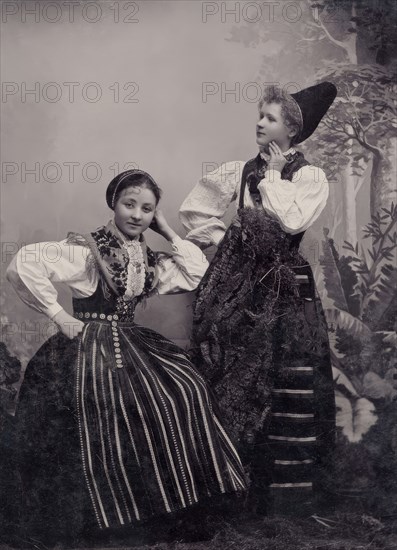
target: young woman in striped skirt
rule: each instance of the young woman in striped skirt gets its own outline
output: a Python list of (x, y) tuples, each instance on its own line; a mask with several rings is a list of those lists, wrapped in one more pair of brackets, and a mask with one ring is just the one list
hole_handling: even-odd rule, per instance
[[(131, 170), (118, 175), (109, 185), (106, 195), (107, 204), (114, 212), (114, 220), (87, 235), (71, 234), (61, 242), (36, 244), (22, 248), (8, 267), (7, 275), (19, 296), (27, 305), (51, 318), (59, 326), (59, 333), (49, 339), (30, 360), (22, 387), (13, 433), (5, 433), (3, 458), (7, 460), (4, 471), (15, 472), (13, 490), (4, 500), (21, 539), (51, 543), (68, 540), (77, 543), (82, 536), (101, 530), (134, 532), (139, 524), (151, 518), (166, 516), (223, 494), (243, 491), (246, 485), (240, 460), (218, 417), (205, 382), (192, 365), (184, 351), (158, 333), (133, 323), (135, 307), (152, 293), (169, 294), (195, 289), (207, 268), (207, 263), (200, 250), (192, 243), (182, 240), (169, 226), (159, 208), (160, 190), (150, 175), (140, 170)], [(171, 242), (173, 254), (154, 253), (145, 243), (143, 233), (149, 226)], [(58, 304), (54, 282), (67, 284), (73, 294), (73, 317)], [(56, 262), (50, 249), (57, 252)]]
[[(195, 364), (210, 383), (216, 395), (227, 428), (239, 443), (239, 450), (251, 472), (251, 494), (255, 509), (260, 512), (295, 513), (313, 513), (314, 497), (324, 485), (324, 465), (332, 450), (335, 425), (335, 404), (327, 328), (310, 265), (298, 252), (305, 231), (318, 217), (325, 206), (328, 194), (328, 182), (323, 171), (309, 163), (295, 147), (311, 135), (334, 100), (337, 91), (332, 83), (323, 82), (292, 95), (278, 88), (268, 86), (260, 102), (257, 129), (258, 155), (247, 162), (237, 161), (228, 162), (204, 177), (185, 199), (180, 211), (182, 221), (188, 232), (187, 239), (203, 247), (216, 244), (219, 248), (198, 288), (194, 311), (192, 350)], [(227, 230), (221, 219), (233, 201), (237, 201), (238, 213)]]

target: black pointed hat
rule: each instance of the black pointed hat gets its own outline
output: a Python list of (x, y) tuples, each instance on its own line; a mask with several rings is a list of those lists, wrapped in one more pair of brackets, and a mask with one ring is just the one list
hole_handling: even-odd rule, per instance
[(298, 137), (294, 141), (295, 144), (302, 142), (312, 135), (334, 100), (337, 94), (337, 89), (335, 85), (330, 82), (325, 81), (302, 90), (296, 93), (290, 95), (298, 105), (302, 116), (302, 129)]

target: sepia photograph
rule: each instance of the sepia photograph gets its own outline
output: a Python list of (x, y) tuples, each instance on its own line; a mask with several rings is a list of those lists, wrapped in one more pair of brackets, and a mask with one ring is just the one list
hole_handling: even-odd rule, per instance
[(397, 546), (397, 3), (393, 0), (136, 0), (1, 0), (0, 5), (1, 96), (0, 129), (1, 186), (0, 197), (1, 259), (0, 284), (0, 550), (132, 549), (137, 550), (394, 550)]

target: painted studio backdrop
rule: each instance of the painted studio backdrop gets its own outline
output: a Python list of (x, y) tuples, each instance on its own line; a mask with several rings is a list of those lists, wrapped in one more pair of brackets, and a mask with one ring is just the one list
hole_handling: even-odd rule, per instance
[[(177, 208), (198, 179), (230, 159), (246, 160), (256, 155), (255, 132), (258, 100), (265, 85), (275, 83), (293, 92), (326, 78), (338, 86), (338, 97), (314, 137), (301, 147), (312, 163), (325, 169), (330, 182), (330, 195), (326, 210), (306, 234), (302, 249), (313, 268), (327, 317), (332, 350), (338, 417), (337, 474), (334, 481), (336, 494), (359, 507), (392, 514), (397, 505), (397, 376), (395, 312), (397, 272), (395, 264), (397, 242), (395, 85), (396, 49), (394, 26), (397, 4), (393, 1), (338, 0), (259, 2), (208, 2), (182, 1), (145, 1), (51, 2), (11, 1), (2, 3), (1, 62), (2, 93), (1, 104), (2, 171), (1, 190), (2, 273), (1, 284), (1, 353), (0, 390), (2, 409), (12, 410), (20, 377), (28, 360), (55, 328), (20, 302), (3, 275), (12, 256), (23, 244), (63, 239), (69, 231), (89, 232), (112, 217), (105, 203), (105, 187), (117, 172), (136, 166), (151, 173), (165, 192), (161, 205), (172, 226), (183, 235)], [(137, 321), (188, 347), (193, 295), (157, 297), (140, 313)], [(153, 233), (147, 238), (154, 249), (167, 249), (167, 243)], [(60, 288), (61, 303), (70, 311), (71, 297)], [(56, 249), (47, 251), (56, 260)]]

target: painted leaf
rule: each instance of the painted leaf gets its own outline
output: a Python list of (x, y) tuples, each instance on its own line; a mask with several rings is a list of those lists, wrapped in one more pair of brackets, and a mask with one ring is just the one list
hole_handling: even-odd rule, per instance
[(325, 310), (326, 317), (328, 322), (336, 324), (339, 327), (345, 330), (349, 334), (354, 337), (367, 338), (371, 336), (371, 331), (368, 326), (359, 319), (350, 314), (346, 311), (339, 310), (330, 308)]
[(349, 379), (341, 370), (333, 366), (332, 369), (333, 375), (333, 379), (336, 387), (341, 386), (343, 387), (343, 395), (346, 395), (346, 389), (350, 396), (355, 397), (359, 397), (359, 396), (351, 381)]
[(335, 398), (337, 410), (336, 417), (336, 425), (342, 429), (342, 432), (351, 443), (356, 443), (360, 442), (362, 438), (377, 421), (377, 417), (374, 404), (366, 398), (362, 398), (350, 400), (338, 392), (336, 392)]
[(382, 379), (379, 375), (375, 373), (370, 371), (365, 374), (363, 381), (363, 393), (364, 395), (373, 399), (388, 399), (393, 400), (397, 395), (397, 390), (391, 385), (389, 381)]
[[(382, 320), (385, 313), (396, 299), (397, 291), (397, 268), (390, 264), (387, 264), (382, 266), (380, 271), (381, 277), (377, 287), (378, 292), (375, 299), (371, 300), (365, 312), (371, 317), (371, 327), (376, 330), (377, 327)], [(387, 259), (387, 254), (385, 256)]]
[(397, 347), (397, 333), (393, 331), (379, 331), (375, 334), (382, 334), (383, 336), (383, 342), (390, 344)]
[(348, 306), (344, 291), (342, 284), (341, 277), (332, 247), (331, 241), (326, 234), (325, 239), (322, 243), (323, 249), (323, 255), (320, 259), (320, 262), (323, 268), (324, 278), (326, 290), (329, 298), (333, 300), (335, 307), (343, 310), (348, 311)]

